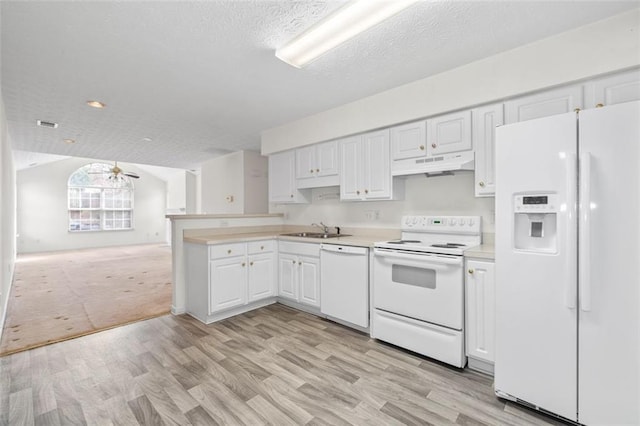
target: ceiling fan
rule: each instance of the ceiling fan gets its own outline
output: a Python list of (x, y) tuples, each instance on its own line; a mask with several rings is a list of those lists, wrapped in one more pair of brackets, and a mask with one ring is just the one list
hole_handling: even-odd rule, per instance
[(117, 161), (116, 161), (110, 171), (113, 177), (118, 177), (118, 175), (122, 174), (122, 175), (137, 179), (141, 178), (140, 177), (139, 175), (133, 172), (127, 171), (124, 170), (119, 167), (118, 168)]
[(100, 171), (92, 171), (88, 174), (109, 174), (108, 179), (111, 180), (121, 180), (122, 176), (125, 176), (136, 179), (138, 179), (141, 177), (139, 175), (133, 172), (123, 170), (118, 166), (117, 161), (115, 161), (113, 167), (108, 168), (104, 168)]

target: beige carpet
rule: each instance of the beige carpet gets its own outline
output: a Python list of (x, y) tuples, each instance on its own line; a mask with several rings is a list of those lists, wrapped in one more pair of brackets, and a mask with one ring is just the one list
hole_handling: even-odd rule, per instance
[(16, 262), (13, 288), (10, 294), (6, 320), (0, 343), (0, 356), (67, 339), (128, 323), (164, 314), (170, 311), (172, 293), (171, 278), (171, 248), (165, 245), (154, 244), (83, 250), (20, 255)]

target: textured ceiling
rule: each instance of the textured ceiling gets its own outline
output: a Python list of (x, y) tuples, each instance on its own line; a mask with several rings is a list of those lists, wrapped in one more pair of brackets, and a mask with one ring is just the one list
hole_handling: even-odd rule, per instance
[[(241, 149), (259, 149), (260, 131), (465, 64), (487, 56), (638, 7), (637, 1), (423, 1), (300, 69), (293, 68), (275, 58), (273, 50), (340, 5), (340, 1), (217, 1), (201, 2), (114, 2), (76, 1), (64, 2), (0, 1), (2, 73), (2, 92), (12, 145), (15, 149), (61, 155), (115, 160), (172, 167), (194, 168), (215, 155)], [(59, 122), (57, 130), (35, 127), (37, 119)], [(104, 110), (90, 109), (84, 101), (96, 99), (108, 104)], [(77, 140), (75, 144), (63, 144), (64, 137)]]

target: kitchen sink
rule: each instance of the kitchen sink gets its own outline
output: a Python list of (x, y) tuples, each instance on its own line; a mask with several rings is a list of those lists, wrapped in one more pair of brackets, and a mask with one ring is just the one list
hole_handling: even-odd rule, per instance
[(351, 235), (332, 233), (307, 232), (300, 232), (296, 233), (290, 233), (280, 234), (283, 236), (301, 237), (310, 238), (319, 238), (323, 239), (349, 236)]

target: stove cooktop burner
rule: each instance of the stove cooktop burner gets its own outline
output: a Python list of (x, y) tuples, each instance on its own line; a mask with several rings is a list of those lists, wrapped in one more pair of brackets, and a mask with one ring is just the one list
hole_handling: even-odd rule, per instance
[(395, 241), (390, 241), (387, 243), (392, 244), (405, 244), (418, 243), (422, 242), (419, 240), (399, 240)]
[(467, 246), (465, 244), (453, 243), (445, 243), (443, 244), (432, 244), (431, 247), (442, 248), (456, 248), (463, 247)]

